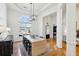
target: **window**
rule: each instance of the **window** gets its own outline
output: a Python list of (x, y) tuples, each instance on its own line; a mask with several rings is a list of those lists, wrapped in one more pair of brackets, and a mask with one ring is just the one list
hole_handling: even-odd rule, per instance
[(19, 22), (20, 26), (19, 25), (20, 28), (20, 32), (26, 32), (30, 31), (31, 23), (30, 21), (30, 17), (28, 16), (22, 16), (19, 18)]

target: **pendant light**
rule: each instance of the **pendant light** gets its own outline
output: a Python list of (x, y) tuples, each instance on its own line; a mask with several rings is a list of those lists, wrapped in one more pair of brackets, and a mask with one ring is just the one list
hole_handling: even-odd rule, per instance
[(35, 12), (34, 7), (35, 9), (34, 3), (30, 3), (32, 8), (31, 7), (32, 11), (31, 20), (34, 21), (32, 20), (36, 20), (36, 16), (34, 10)]

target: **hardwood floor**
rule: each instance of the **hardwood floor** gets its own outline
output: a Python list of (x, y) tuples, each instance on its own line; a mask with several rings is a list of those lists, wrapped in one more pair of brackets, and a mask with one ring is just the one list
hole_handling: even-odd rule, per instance
[(79, 56), (79, 45), (77, 45), (76, 48), (76, 56)]
[[(54, 50), (50, 52), (49, 51), (48, 56), (66, 56), (66, 43), (64, 42), (62, 42), (62, 46), (64, 47), (61, 48), (57, 48), (56, 45), (56, 40), (54, 39), (50, 39), (48, 43), (50, 43), (50, 47)], [(79, 56), (79, 45), (77, 45), (76, 48), (76, 56)]]
[(18, 45), (19, 47), (18, 43), (21, 43), (19, 42), (17, 43), (14, 43), (13, 46), (13, 52), (12, 56), (19, 56), (18, 51)]
[[(48, 56), (65, 56), (66, 54), (66, 43), (64, 42), (62, 42), (63, 48), (57, 48), (56, 45), (56, 40), (54, 39), (49, 39), (48, 43), (50, 44), (50, 49), (52, 49), (52, 50), (44, 54), (40, 55), (41, 56), (45, 56), (43, 55)], [(14, 43), (14, 54), (12, 55), (17, 56), (18, 56), (18, 47), (20, 43), (23, 43), (21, 42), (16, 42), (18, 43)], [(77, 45), (76, 48), (76, 56), (79, 56), (79, 45)]]
[(66, 50), (66, 44), (63, 42), (62, 41), (63, 48), (57, 48), (56, 45), (56, 40), (52, 39), (50, 39), (48, 43), (50, 43), (51, 50), (52, 48), (53, 50), (47, 54), (49, 55), (47, 56), (65, 56)]

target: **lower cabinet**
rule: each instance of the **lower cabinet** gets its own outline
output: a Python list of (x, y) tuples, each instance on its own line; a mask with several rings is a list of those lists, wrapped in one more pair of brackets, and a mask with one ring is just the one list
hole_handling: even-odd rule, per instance
[(4, 50), (3, 42), (0, 42), (0, 55), (1, 57), (4, 53), (3, 48)]
[(0, 56), (11, 56), (11, 55), (13, 52), (13, 41), (11, 40), (7, 40), (9, 41), (0, 41)]

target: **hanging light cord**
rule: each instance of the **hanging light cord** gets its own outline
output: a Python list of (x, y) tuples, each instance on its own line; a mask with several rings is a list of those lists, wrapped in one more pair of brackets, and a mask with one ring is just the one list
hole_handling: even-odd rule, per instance
[(33, 5), (33, 18), (34, 16), (34, 3)]
[(34, 3), (30, 3), (32, 8), (31, 7), (32, 11), (32, 16), (31, 14), (32, 20), (35, 20), (34, 8)]

